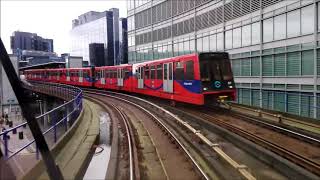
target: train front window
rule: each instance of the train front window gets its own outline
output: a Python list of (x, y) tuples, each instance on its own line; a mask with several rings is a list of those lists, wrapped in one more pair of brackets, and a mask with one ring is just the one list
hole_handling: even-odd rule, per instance
[(227, 57), (228, 56), (218, 56), (213, 54), (213, 56), (209, 56), (212, 54), (203, 54), (200, 58), (200, 69), (201, 81), (205, 82), (208, 81), (217, 81), (215, 80), (222, 81), (227, 81), (232, 80), (232, 73), (230, 67), (230, 62)]

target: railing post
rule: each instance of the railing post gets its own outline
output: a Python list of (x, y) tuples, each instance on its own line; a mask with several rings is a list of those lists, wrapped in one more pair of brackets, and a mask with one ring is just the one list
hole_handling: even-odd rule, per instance
[(4, 144), (5, 148), (5, 157), (8, 158), (9, 157), (8, 142), (8, 135), (7, 137), (8, 132), (5, 132), (3, 135)]
[(65, 108), (65, 115), (64, 119), (65, 133), (68, 129), (68, 121), (67, 123), (68, 117), (68, 113), (69, 115), (68, 109), (68, 105), (66, 105)]
[(52, 117), (53, 123), (54, 129), (53, 127), (54, 133), (54, 143), (58, 142), (57, 141), (57, 135), (56, 122), (55, 112), (52, 112)]

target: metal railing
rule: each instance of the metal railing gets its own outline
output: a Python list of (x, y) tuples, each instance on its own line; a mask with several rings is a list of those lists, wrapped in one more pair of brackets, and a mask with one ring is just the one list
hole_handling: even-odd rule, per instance
[[(37, 92), (60, 98), (67, 102), (37, 117), (36, 118), (39, 124), (46, 122), (50, 124), (49, 128), (40, 125), (42, 132), (45, 137), (48, 144), (52, 147), (64, 134), (73, 124), (80, 114), (82, 110), (82, 99), (83, 97), (81, 89), (73, 86), (59, 84), (53, 83), (48, 83), (34, 82), (34, 81), (30, 84), (24, 85), (26, 89)], [(0, 137), (2, 142), (0, 147), (2, 146), (5, 158), (8, 159), (16, 155), (28, 147), (30, 147), (35, 141), (33, 138), (32, 140), (15, 151), (9, 151), (9, 134), (16, 134), (20, 129), (20, 131), (27, 128), (27, 121), (21, 124), (9, 129), (5, 130), (0, 133)], [(37, 147), (35, 147), (36, 151), (36, 158), (39, 159), (39, 152)], [(50, 134), (51, 131), (54, 134)]]
[[(320, 119), (320, 94), (315, 96), (309, 92), (309, 94), (305, 93), (286, 92), (280, 91), (282, 92), (272, 91), (261, 91), (265, 95), (261, 98), (259, 97), (254, 99), (252, 94), (244, 95), (238, 96), (236, 101), (232, 103), (237, 103), (264, 109), (277, 111), (290, 114), (299, 116), (304, 117)], [(295, 102), (289, 101), (289, 98), (293, 98), (296, 100)]]

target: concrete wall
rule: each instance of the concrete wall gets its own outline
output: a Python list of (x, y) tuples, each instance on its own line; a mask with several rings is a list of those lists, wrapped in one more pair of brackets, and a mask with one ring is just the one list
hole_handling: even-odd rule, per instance
[[(1, 104), (0, 102), (1, 110), (0, 114), (7, 112), (7, 114), (10, 110), (10, 103), (11, 105), (12, 112), (13, 111), (17, 110), (20, 111), (20, 109), (18, 105), (18, 102), (10, 84), (6, 74), (2, 66), (1, 64), (0, 76), (0, 98)], [(18, 61), (17, 57), (13, 55), (9, 55), (17, 74), (18, 74)]]

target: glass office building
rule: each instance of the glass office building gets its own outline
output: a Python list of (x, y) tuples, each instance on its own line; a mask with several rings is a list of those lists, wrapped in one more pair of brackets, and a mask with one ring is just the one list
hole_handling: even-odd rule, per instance
[(124, 28), (120, 24), (122, 25), (122, 19), (119, 18), (119, 9), (113, 8), (108, 11), (100, 12), (91, 11), (81, 15), (76, 19), (72, 21), (72, 30), (70, 31), (71, 41), (71, 50), (70, 54), (74, 56), (82, 56), (84, 61), (90, 62), (89, 45), (95, 43), (100, 43), (104, 44), (105, 52), (105, 60), (104, 65), (112, 65), (119, 64), (123, 62), (127, 62), (127, 59), (121, 61), (119, 57), (127, 57), (120, 53), (127, 53), (127, 51), (120, 49), (119, 38), (122, 42), (123, 37), (122, 33), (126, 33), (128, 29), (121, 29), (120, 33), (118, 28)]
[(320, 119), (320, 46), (319, 42), (320, 20), (320, 3), (316, 0), (128, 0), (128, 35), (129, 63), (134, 63), (181, 55), (195, 52), (218, 51), (228, 51), (232, 60), (232, 66), (238, 92), (237, 102), (244, 104), (314, 118)]

